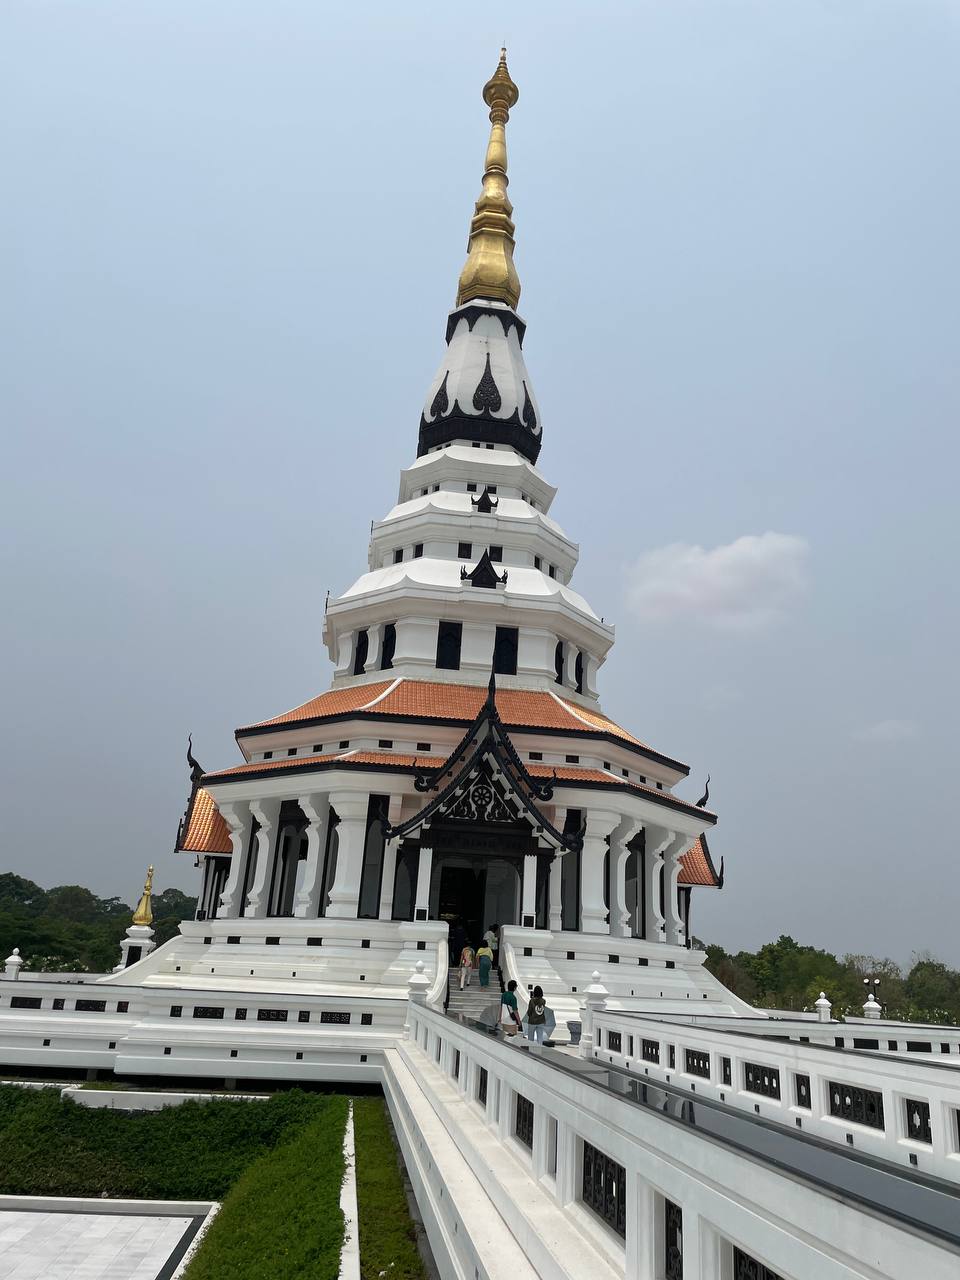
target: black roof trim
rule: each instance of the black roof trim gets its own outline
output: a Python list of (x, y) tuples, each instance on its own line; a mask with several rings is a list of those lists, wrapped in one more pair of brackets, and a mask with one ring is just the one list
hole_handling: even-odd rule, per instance
[[(273, 724), (263, 724), (237, 728), (234, 739), (280, 732), (287, 728), (306, 728), (352, 720), (359, 716), (374, 722), (416, 724), (457, 727), (469, 725), (473, 722), (460, 718), (406, 715), (369, 711), (359, 708), (352, 711), (342, 712)], [(575, 735), (578, 740), (584, 738), (600, 740), (626, 749), (646, 759), (677, 771), (685, 777), (690, 773), (690, 766), (620, 736), (584, 725), (583, 729), (562, 729), (532, 725), (510, 724), (510, 730), (519, 733), (534, 733), (555, 737)]]
[(417, 456), (422, 457), (432, 448), (459, 440), (478, 441), (483, 443), (504, 444), (513, 448), (532, 463), (536, 463), (542, 444), (541, 434), (534, 432), (521, 421), (519, 410), (515, 409), (510, 417), (503, 419), (467, 414), (460, 409), (459, 402), (455, 402), (453, 412), (430, 423), (421, 414)]

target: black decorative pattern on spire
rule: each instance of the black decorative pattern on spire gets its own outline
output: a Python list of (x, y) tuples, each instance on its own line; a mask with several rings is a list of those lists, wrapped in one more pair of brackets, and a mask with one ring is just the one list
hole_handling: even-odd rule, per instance
[(472, 571), (467, 570), (466, 566), (461, 566), (461, 581), (469, 581), (473, 587), (489, 589), (493, 589), (507, 583), (507, 570), (503, 571), (502, 575), (497, 573), (489, 556), (489, 550), (485, 550), (477, 564)]
[(449, 401), (447, 391), (447, 383), (450, 370), (446, 370), (441, 384), (431, 404), (430, 409), (431, 418), (434, 419), (447, 413), (449, 406)]
[(475, 498), (471, 497), (471, 502), (476, 513), (487, 514), (493, 512), (498, 505), (499, 499), (491, 494), (488, 486), (485, 486), (483, 491), (479, 498)]
[(500, 410), (502, 403), (501, 396), (492, 374), (490, 355), (488, 351), (486, 358), (485, 370), (478, 384), (473, 397), (473, 406), (477, 411), (494, 413)]
[(524, 397), (523, 407), (521, 417), (524, 424), (530, 431), (537, 431), (537, 416), (532, 403), (525, 381), (523, 381)]

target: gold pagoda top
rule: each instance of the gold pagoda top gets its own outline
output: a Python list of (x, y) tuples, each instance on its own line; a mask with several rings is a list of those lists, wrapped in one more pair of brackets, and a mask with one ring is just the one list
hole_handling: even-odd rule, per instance
[(512, 206), (507, 195), (507, 157), (505, 128), (511, 110), (518, 100), (519, 92), (509, 73), (503, 48), (496, 71), (483, 88), (483, 99), (490, 109), (491, 131), (486, 153), (481, 195), (477, 200), (470, 230), (467, 259), (460, 276), (457, 297), (458, 306), (476, 297), (503, 301), (512, 308), (516, 308), (521, 292), (520, 282), (513, 260), (515, 226), (511, 218)]
[(152, 924), (153, 918), (151, 899), (154, 868), (151, 864), (148, 869), (143, 892), (132, 917), (132, 924), (148, 926)]

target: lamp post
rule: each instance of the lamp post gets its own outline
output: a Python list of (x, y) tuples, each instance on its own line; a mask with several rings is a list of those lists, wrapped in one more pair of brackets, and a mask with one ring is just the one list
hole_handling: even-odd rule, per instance
[(878, 988), (881, 980), (877, 977), (863, 979), (866, 997), (863, 1009), (865, 1017), (881, 1017), (882, 1009), (877, 999)]

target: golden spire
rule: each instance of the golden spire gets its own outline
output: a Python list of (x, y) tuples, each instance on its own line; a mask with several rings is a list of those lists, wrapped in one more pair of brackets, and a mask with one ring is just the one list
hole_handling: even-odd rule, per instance
[(456, 305), (478, 297), (502, 300), (515, 309), (519, 300), (521, 288), (513, 257), (515, 227), (511, 219), (512, 206), (507, 195), (507, 159), (505, 129), (510, 109), (517, 103), (519, 92), (508, 72), (505, 49), (501, 49), (498, 67), (483, 89), (483, 99), (490, 108), (491, 132), (486, 153), (482, 192), (476, 203), (468, 244), (468, 257), (460, 276)]
[(153, 918), (151, 903), (152, 886), (154, 870), (152, 864), (148, 869), (143, 892), (131, 919), (134, 925), (148, 926), (152, 924)]

